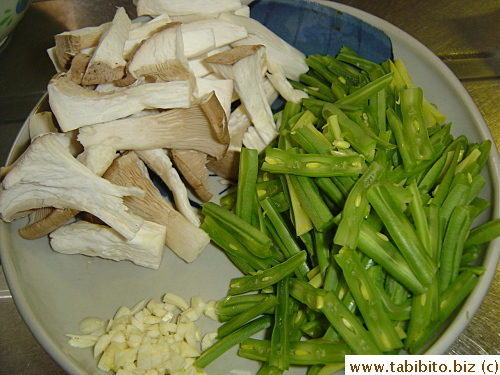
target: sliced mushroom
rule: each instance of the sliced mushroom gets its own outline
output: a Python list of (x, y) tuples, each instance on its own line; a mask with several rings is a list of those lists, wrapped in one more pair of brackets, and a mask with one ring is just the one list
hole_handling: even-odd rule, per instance
[(55, 35), (55, 54), (60, 65), (63, 69), (68, 69), (71, 61), (74, 56), (83, 49), (95, 46), (97, 45), (103, 32), (108, 29), (111, 23), (105, 23), (101, 25), (93, 27), (87, 27), (71, 31), (68, 31)]
[(49, 102), (52, 110), (62, 131), (66, 132), (84, 126), (115, 120), (139, 112), (144, 109), (155, 108), (167, 109), (172, 108), (188, 108), (191, 103), (191, 88), (189, 82), (183, 81), (162, 82), (145, 84), (126, 88), (112, 93), (101, 93), (81, 87), (70, 80), (64, 73), (60, 73), (51, 80), (48, 86)]
[(191, 82), (194, 88), (195, 78), (189, 67), (184, 51), (183, 40), (180, 23), (169, 23), (143, 42), (135, 52), (127, 66), (127, 71), (136, 78), (143, 76), (153, 77), (157, 81), (164, 82), (186, 80)]
[(123, 200), (131, 211), (141, 216), (145, 219), (163, 225), (167, 228), (167, 234), (165, 240), (165, 244), (180, 257), (187, 262), (192, 262), (206, 246), (210, 240), (206, 232), (194, 225), (175, 209), (164, 199), (159, 191), (150, 179), (147, 171), (143, 163), (134, 152), (129, 152), (116, 159), (112, 165), (104, 175), (104, 177), (113, 183), (124, 186), (135, 186), (145, 191), (145, 198), (127, 197)]
[(300, 51), (282, 39), (257, 20), (248, 17), (240, 16), (228, 13), (223, 13), (220, 18), (234, 23), (238, 25), (243, 26), (247, 29), (249, 36), (246, 38), (232, 43), (233, 46), (244, 45), (263, 44), (266, 48), (266, 58), (275, 62), (283, 67), (287, 78), (298, 81), (300, 74), (307, 72), (309, 68), (305, 62), (305, 55)]
[(118, 150), (146, 150), (158, 148), (166, 148), (193, 149), (204, 152), (218, 159), (222, 157), (226, 151), (229, 140), (227, 129), (227, 123), (224, 110), (213, 92), (201, 103), (185, 109), (174, 109), (157, 114), (138, 117), (133, 117), (80, 128), (78, 139), (85, 147), (95, 144), (106, 144), (114, 147)]
[(28, 125), (30, 137), (31, 140), (38, 136), (42, 134), (54, 132), (59, 132), (53, 121), (52, 112), (48, 111), (43, 111), (41, 112), (35, 113), (30, 116), (28, 120)]
[[(34, 239), (43, 237), (66, 223), (80, 213), (81, 211), (64, 208), (43, 207), (34, 211), (30, 215), (30, 221), (26, 227), (19, 230), (20, 236), (26, 239)], [(115, 158), (116, 154), (114, 148), (104, 145), (95, 145), (86, 149), (77, 155), (77, 160), (91, 170), (97, 176), (101, 176), (109, 167)]]
[(168, 0), (137, 0), (136, 4), (138, 16), (145, 15), (155, 16), (165, 13), (169, 14), (171, 16), (193, 14), (208, 14), (232, 11), (241, 8), (241, 0), (192, 0), (188, 1)]
[(30, 224), (23, 228), (19, 229), (18, 233), (23, 238), (30, 240), (40, 238), (47, 235), (63, 225), (76, 216), (81, 211), (64, 208), (59, 208), (55, 209), (50, 207), (46, 207), (34, 211), (30, 216), (30, 217), (35, 214), (40, 215), (46, 214), (38, 220), (34, 219)]
[(239, 96), (260, 136), (266, 145), (271, 143), (277, 134), (272, 112), (269, 104), (267, 100), (262, 78), (262, 59), (265, 51), (265, 47), (261, 45), (245, 45), (236, 47), (229, 51), (210, 56), (204, 60), (214, 71), (223, 77), (234, 81), (234, 87)]
[(304, 92), (302, 90), (294, 89), (290, 82), (287, 79), (283, 67), (275, 62), (271, 60), (267, 60), (266, 64), (268, 69), (267, 77), (275, 88), (281, 95), (286, 101), (290, 101), (295, 103), (300, 104), (304, 98), (308, 98), (308, 95)]
[(129, 240), (126, 239), (110, 227), (79, 220), (70, 224), (64, 225), (53, 232), (49, 235), (51, 248), (57, 252), (67, 254), (82, 254), (87, 256), (104, 258), (117, 261), (124, 260), (128, 260), (138, 265), (154, 269), (158, 269), (161, 263), (165, 245), (166, 227), (153, 222), (145, 221), (133, 239)]
[(130, 213), (123, 203), (123, 197), (128, 195), (143, 196), (144, 192), (136, 188), (129, 188), (113, 185), (108, 181), (97, 176), (74, 158), (52, 133), (36, 137), (26, 151), (17, 161), (2, 182), (4, 190), (0, 191), (0, 215), (4, 221), (9, 222), (25, 215), (29, 210), (44, 207), (66, 208), (89, 212), (98, 217), (116, 230), (127, 239), (132, 239), (143, 223), (143, 219)]
[[(205, 54), (188, 60), (191, 69), (196, 77), (210, 78), (209, 76), (214, 74), (210, 68), (204, 61), (205, 58), (212, 55), (222, 52), (227, 51), (231, 49), (231, 47), (227, 45), (221, 47), (213, 49)], [(217, 77), (215, 78), (219, 79), (222, 77)]]
[(172, 149), (172, 156), (175, 164), (188, 183), (194, 190), (195, 192), (202, 201), (209, 201), (213, 195), (209, 190), (208, 185), (208, 178), (209, 172), (206, 166), (208, 160), (206, 154), (195, 150), (182, 150)]
[(112, 82), (123, 77), (125, 73), (126, 62), (123, 55), (124, 44), (128, 38), (131, 22), (123, 7), (119, 7), (109, 28), (106, 29), (102, 34), (98, 44), (93, 53), (82, 80), (82, 85), (93, 85), (108, 82)]
[(246, 28), (225, 20), (217, 18), (212, 19), (206, 19), (185, 23), (182, 26), (183, 33), (204, 29), (212, 29), (214, 36), (215, 48), (219, 48), (247, 37), (248, 35)]
[(228, 151), (221, 160), (210, 159), (207, 165), (207, 169), (212, 172), (223, 178), (233, 181), (238, 181), (239, 162), (240, 156), (240, 151), (228, 150)]
[(91, 58), (89, 54), (82, 52), (78, 52), (72, 60), (71, 65), (68, 71), (68, 75), (73, 82), (79, 85), (81, 85), (86, 71)]
[(219, 79), (197, 78), (196, 81), (197, 89), (198, 87), (197, 94), (198, 98), (202, 98), (210, 94), (211, 92), (215, 92), (218, 99), (225, 112), (226, 118), (229, 118), (231, 111), (231, 106), (233, 99), (233, 81), (228, 79)]
[(190, 203), (187, 189), (178, 172), (174, 167), (165, 149), (158, 148), (149, 150), (136, 151), (136, 153), (139, 157), (166, 185), (172, 193), (177, 210), (182, 214), (195, 226), (200, 226), (200, 219), (195, 210)]
[(167, 13), (163, 13), (144, 23), (138, 27), (130, 30), (128, 37), (129, 40), (138, 39), (145, 39), (151, 36), (161, 28), (172, 21)]

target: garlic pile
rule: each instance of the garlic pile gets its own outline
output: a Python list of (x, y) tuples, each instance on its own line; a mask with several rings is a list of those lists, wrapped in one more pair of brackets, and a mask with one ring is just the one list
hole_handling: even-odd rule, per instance
[(104, 371), (113, 371), (118, 375), (143, 375), (168, 374), (199, 375), (206, 374), (203, 370), (193, 365), (195, 358), (215, 341), (216, 332), (207, 333), (203, 336), (200, 328), (196, 323), (203, 315), (216, 321), (216, 301), (205, 302), (200, 296), (191, 297), (190, 306), (183, 298), (171, 293), (166, 293), (161, 302), (151, 298), (150, 302), (142, 301), (132, 308), (123, 306), (118, 309), (113, 318), (107, 322), (101, 319), (92, 317), (83, 319), (78, 326), (82, 335), (68, 334), (70, 346), (81, 348), (93, 348), (95, 358), (99, 357), (98, 368)]

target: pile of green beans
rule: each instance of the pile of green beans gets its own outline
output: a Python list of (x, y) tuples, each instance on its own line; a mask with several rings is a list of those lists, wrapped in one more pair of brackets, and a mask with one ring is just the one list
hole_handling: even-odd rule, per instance
[[(258, 374), (283, 374), (292, 366), (308, 366), (307, 375), (330, 374), (342, 368), (345, 354), (375, 354), (422, 353), (439, 327), (447, 320), (473, 289), (484, 269), (476, 264), (486, 243), (500, 234), (500, 218), (472, 228), (475, 220), (490, 204), (478, 195), (485, 182), (481, 174), (488, 158), (492, 142), (472, 143), (463, 136), (454, 138), (443, 114), (425, 99), (421, 88), (415, 87), (403, 63), (398, 60), (378, 64), (365, 60), (345, 46), (337, 56), (311, 55), (306, 60), (311, 69), (292, 85), (310, 95), (299, 104), (288, 102), (275, 116), (280, 129), (277, 139), (259, 155), (256, 150), (242, 148), (237, 190), (221, 198), (221, 204), (206, 203), (201, 210), (205, 217), (202, 227), (245, 275), (229, 281), (228, 297), (218, 302), (219, 329), (216, 343), (197, 358), (196, 365), (205, 367), (231, 347), (239, 344), (239, 356), (263, 362)], [(265, 339), (252, 338), (257, 332), (268, 329)]]

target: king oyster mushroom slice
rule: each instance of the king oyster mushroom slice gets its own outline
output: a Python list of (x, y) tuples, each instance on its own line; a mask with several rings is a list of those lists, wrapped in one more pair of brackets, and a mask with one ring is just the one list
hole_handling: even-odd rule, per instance
[(185, 179), (201, 200), (206, 202), (210, 200), (213, 195), (209, 190), (207, 185), (209, 172), (206, 166), (208, 160), (206, 154), (195, 150), (184, 150), (172, 149), (172, 157), (175, 164)]
[(126, 239), (113, 229), (104, 225), (95, 224), (81, 220), (70, 224), (65, 225), (57, 229), (49, 235), (51, 247), (54, 251), (66, 254), (81, 254), (93, 257), (100, 257), (117, 261), (124, 260), (128, 260), (138, 265), (154, 269), (158, 269), (160, 265), (165, 245), (166, 227), (146, 220), (132, 240)]
[[(45, 207), (34, 211), (30, 216), (30, 221), (26, 227), (19, 230), (20, 236), (26, 239), (34, 239), (42, 237), (50, 233), (64, 224), (76, 216), (81, 211), (64, 208), (51, 208)], [(104, 145), (95, 145), (86, 149), (77, 156), (77, 160), (91, 170), (95, 175), (100, 176), (106, 171), (116, 157), (116, 151), (112, 147)]]
[(59, 132), (53, 121), (52, 112), (48, 111), (43, 111), (41, 112), (35, 113), (30, 116), (28, 120), (28, 125), (30, 137), (31, 140), (37, 136), (42, 134), (54, 132)]
[(310, 96), (301, 90), (295, 89), (287, 79), (283, 67), (279, 64), (272, 60), (267, 60), (266, 62), (268, 73), (267, 71), (266, 76), (275, 88), (281, 95), (286, 101), (290, 101), (295, 103), (300, 104), (304, 98), (308, 98)]
[[(230, 143), (227, 151), (222, 159), (216, 160), (211, 158), (207, 164), (207, 169), (215, 173), (220, 176), (230, 180), (236, 181), (238, 176), (239, 157), (245, 135), (245, 139), (247, 148), (256, 148), (259, 152), (266, 147), (263, 143), (258, 134), (252, 135), (255, 130), (254, 128), (251, 134), (247, 135), (249, 128), (253, 128), (251, 121), (244, 106), (241, 104), (231, 112), (228, 121), (228, 130), (230, 137)], [(267, 78), (263, 78), (263, 84), (266, 94), (267, 101), (271, 105), (277, 99), (278, 95), (277, 91)], [(258, 144), (252, 143), (253, 140), (257, 140)]]
[(190, 81), (195, 88), (195, 78), (189, 67), (186, 56), (184, 54), (184, 46), (180, 23), (169, 23), (162, 28), (147, 39), (143, 41), (133, 55), (127, 66), (128, 72), (136, 78), (143, 76), (153, 77), (157, 81), (163, 82), (184, 80)]
[(266, 145), (270, 144), (277, 134), (276, 127), (270, 105), (267, 100), (262, 78), (262, 63), (265, 47), (261, 45), (243, 45), (224, 52), (207, 57), (204, 61), (218, 74), (223, 77), (234, 81), (234, 88), (246, 109), (249, 116), (263, 141)]
[(69, 77), (63, 73), (58, 73), (49, 83), (48, 88), (49, 102), (52, 110), (62, 131), (66, 132), (87, 125), (102, 123), (126, 117), (145, 109), (158, 108), (162, 109), (177, 108), (188, 108), (191, 104), (191, 84), (187, 81), (180, 81), (149, 83), (126, 88), (115, 92), (105, 93), (87, 89), (71, 81)]
[[(211, 78), (214, 74), (208, 65), (204, 61), (205, 58), (212, 55), (232, 49), (229, 45), (227, 45), (214, 49), (202, 55), (195, 58), (187, 59), (191, 69), (196, 77)], [(221, 79), (218, 76), (217, 79)]]
[(45, 236), (57, 229), (75, 217), (80, 211), (66, 208), (59, 208), (45, 207), (36, 210), (31, 213), (29, 222), (27, 226), (18, 230), (19, 235), (23, 238), (30, 240), (40, 238)]
[(164, 13), (157, 16), (135, 28), (130, 30), (128, 37), (129, 40), (138, 39), (145, 39), (153, 35), (156, 31), (172, 21), (168, 14)]
[(181, 27), (182, 31), (182, 36), (184, 48), (184, 54), (187, 59), (192, 59), (207, 53), (215, 48), (215, 37), (214, 30), (209, 28), (205, 29), (200, 29), (185, 31), (182, 25)]
[(182, 26), (183, 33), (185, 33), (202, 29), (212, 29), (213, 31), (215, 44), (214, 48), (219, 48), (245, 38), (249, 36), (245, 27), (236, 24), (219, 18), (215, 18), (213, 19), (206, 19), (185, 23)]
[(213, 79), (197, 77), (196, 80), (196, 84), (198, 89), (197, 93), (197, 97), (201, 99), (212, 92), (216, 92), (215, 93), (220, 103), (224, 110), (225, 114), (228, 119), (231, 113), (231, 106), (233, 99), (233, 81), (229, 79)]
[(205, 153), (219, 160), (225, 154), (229, 141), (226, 116), (217, 96), (212, 92), (204, 101), (189, 108), (179, 108), (166, 111), (156, 114), (117, 120), (102, 124), (93, 125), (80, 128), (78, 139), (83, 146), (87, 147), (93, 144), (104, 144), (114, 147), (118, 150), (148, 150), (158, 148), (165, 148), (194, 149)]
[(144, 198), (130, 197), (126, 197), (124, 201), (131, 211), (147, 220), (155, 222), (164, 226), (167, 228), (167, 234), (165, 240), (165, 244), (182, 259), (188, 262), (194, 261), (209, 242), (210, 240), (206, 232), (194, 225), (184, 216), (172, 207), (165, 199), (150, 179), (148, 172), (144, 164), (138, 157), (135, 152), (127, 152), (115, 160), (111, 166), (103, 176), (113, 183), (124, 186), (134, 186), (142, 189), (145, 193)]
[(144, 196), (144, 192), (136, 188), (128, 188), (115, 185), (104, 179), (97, 176), (85, 166), (76, 160), (56, 138), (52, 132), (35, 138), (28, 148), (5, 177), (2, 182), (4, 190), (0, 191), (0, 215), (4, 221), (9, 222), (23, 216), (31, 210), (44, 207), (67, 208), (91, 213), (99, 218), (112, 227), (127, 239), (132, 239), (145, 221), (137, 215), (133, 215), (123, 203), (123, 197), (131, 195), (140, 197)]
[(157, 149), (137, 151), (135, 152), (139, 157), (166, 185), (172, 193), (177, 210), (189, 220), (194, 225), (199, 227), (201, 223), (199, 217), (190, 203), (187, 189), (178, 172), (173, 166), (169, 156), (167, 154), (167, 150), (158, 147)]
[(97, 45), (103, 32), (108, 29), (111, 24), (110, 22), (93, 27), (87, 27), (71, 31), (68, 31), (55, 35), (55, 53), (58, 62), (63, 69), (68, 69), (71, 61), (75, 55), (83, 49), (95, 46)]
[(172, 16), (194, 14), (209, 14), (232, 11), (241, 8), (241, 0), (192, 0), (188, 1), (170, 0), (137, 0), (136, 4), (138, 16), (145, 15), (154, 16), (166, 13)]
[(71, 65), (67, 73), (71, 80), (76, 84), (81, 85), (86, 71), (91, 58), (90, 54), (79, 52), (75, 56), (71, 61)]
[(106, 29), (102, 34), (98, 44), (93, 53), (82, 80), (82, 85), (93, 85), (108, 82), (112, 82), (123, 77), (125, 73), (125, 67), (127, 63), (123, 57), (124, 44), (128, 38), (131, 22), (123, 7), (119, 7), (109, 28)]
[(249, 36), (233, 43), (232, 46), (244, 45), (261, 44), (266, 47), (266, 58), (275, 62), (283, 67), (287, 78), (298, 81), (300, 74), (307, 72), (309, 68), (305, 62), (305, 55), (300, 51), (282, 39), (257, 20), (248, 17), (240, 16), (228, 13), (223, 13), (220, 18), (234, 23), (243, 26), (247, 29)]

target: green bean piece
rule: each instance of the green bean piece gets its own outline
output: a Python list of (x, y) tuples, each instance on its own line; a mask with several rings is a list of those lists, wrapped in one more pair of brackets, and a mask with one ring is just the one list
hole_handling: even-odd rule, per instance
[(334, 150), (333, 146), (328, 140), (321, 132), (316, 129), (312, 123), (308, 123), (291, 131), (291, 136), (307, 153), (316, 154), (331, 154)]
[(391, 72), (369, 83), (358, 90), (343, 98), (335, 102), (335, 105), (339, 106), (344, 105), (359, 105), (370, 98), (378, 92), (382, 90), (388, 86), (392, 81), (394, 75), (395, 74)]
[(439, 291), (437, 280), (432, 284), (430, 286), (426, 293), (414, 296), (411, 311), (411, 317), (409, 321), (407, 332), (407, 337), (405, 341), (405, 349), (407, 352), (425, 331), (425, 330), (435, 319), (436, 315), (439, 311), (438, 299)]
[(366, 272), (363, 268), (355, 251), (344, 247), (335, 257), (338, 263), (341, 267), (349, 288), (352, 293), (367, 327), (377, 345), (382, 352), (386, 352), (403, 347), (403, 344), (398, 335), (383, 305), (382, 300), (378, 297), (377, 292)]
[(271, 294), (266, 296), (264, 300), (255, 304), (249, 308), (245, 311), (239, 314), (219, 327), (217, 331), (217, 339), (221, 339), (255, 318), (266, 312), (274, 307), (278, 304), (278, 299), (273, 295)]
[(231, 333), (222, 339), (217, 341), (200, 355), (195, 361), (195, 365), (199, 367), (204, 368), (230, 349), (257, 333), (271, 326), (271, 318), (268, 316), (263, 316), (248, 323)]
[(348, 49), (343, 46), (339, 54), (335, 57), (340, 61), (351, 64), (367, 72), (371, 81), (380, 77), (384, 74), (382, 67), (378, 64), (367, 60), (354, 53), (354, 51)]
[(311, 178), (303, 176), (291, 175), (289, 177), (299, 200), (303, 208), (304, 208), (312, 222), (316, 230), (321, 232), (329, 230), (333, 225), (334, 217), (322, 198), (319, 193), (319, 189)]
[(467, 265), (459, 268), (459, 272), (468, 271), (478, 276), (479, 276), (483, 275), (486, 271), (486, 268), (480, 266)]
[(282, 370), (276, 367), (269, 365), (268, 363), (264, 363), (261, 367), (257, 373), (257, 375), (282, 375), (284, 372), (284, 370)]
[(302, 105), (308, 110), (312, 112), (315, 116), (319, 117), (321, 116), (324, 105), (330, 103), (329, 101), (325, 101), (317, 99), (309, 98), (306, 98), (302, 99)]
[(328, 119), (333, 115), (337, 115), (338, 121), (342, 132), (345, 138), (355, 150), (365, 156), (368, 161), (372, 161), (374, 157), (376, 145), (377, 143), (375, 139), (369, 135), (355, 122), (348, 118), (348, 116), (337, 106), (327, 102), (322, 108), (321, 113), (324, 119)]
[(482, 252), (482, 250), (480, 246), (476, 244), (474, 244), (467, 247), (463, 249), (462, 257), (460, 263), (460, 267), (463, 267), (475, 261), (479, 256)]
[[(329, 87), (321, 83), (316, 81), (311, 77), (304, 74), (305, 75), (301, 75), (300, 79), (303, 83), (298, 82), (294, 81), (290, 81), (290, 83), (294, 89), (300, 90), (304, 92), (310, 96), (320, 100), (327, 101), (334, 101), (335, 97), (331, 91)], [(324, 86), (320, 91), (318, 85)], [(330, 91), (325, 90), (325, 88), (330, 90)], [(302, 84), (306, 82), (308, 84)]]
[(442, 292), (449, 286), (458, 275), (460, 263), (466, 238), (471, 226), (472, 222), (471, 218), (472, 210), (471, 206), (456, 206), (450, 217), (444, 237), (441, 251), (439, 277), (439, 289)]
[(292, 296), (312, 309), (323, 313), (352, 350), (356, 354), (381, 354), (381, 353), (371, 336), (358, 319), (342, 302), (333, 292), (328, 292), (318, 289), (303, 281), (292, 279), (290, 292)]
[(472, 229), (471, 229), (465, 242), (464, 246), (467, 247), (474, 245), (479, 245), (490, 241), (500, 236), (500, 218), (497, 218), (482, 224)]
[(450, 286), (441, 294), (439, 310), (439, 318), (425, 329), (417, 340), (409, 348), (409, 352), (412, 354), (417, 354), (419, 350), (448, 318), (451, 314), (465, 299), (477, 284), (479, 280), (477, 275), (467, 270), (458, 275)]
[(382, 220), (393, 240), (407, 261), (409, 265), (421, 283), (425, 286), (431, 284), (433, 281), (437, 268), (424, 248), (413, 227), (390, 195), (386, 187), (381, 185), (375, 185), (370, 188), (367, 193), (368, 200)]
[(460, 138), (461, 142), (457, 142), (455, 149), (451, 155), (446, 167), (444, 169), (439, 178), (438, 183), (433, 191), (433, 195), (432, 202), (437, 205), (441, 205), (447, 196), (450, 189), (451, 184), (455, 175), (456, 167), (458, 163), (463, 157), (463, 155), (467, 146), (467, 141), (464, 137)]
[(306, 87), (309, 87), (310, 91), (314, 92), (313, 96), (317, 98), (325, 101), (330, 102), (334, 101), (336, 98), (331, 89), (329, 85), (327, 85), (323, 82), (309, 74), (302, 74), (299, 76), (299, 80), (307, 85)]
[(262, 165), (262, 170), (275, 173), (280, 173), (311, 177), (353, 176), (355, 177), (362, 173), (364, 168), (364, 161), (360, 155), (331, 155), (309, 154), (297, 154), (290, 152), (277, 149), (267, 149), (264, 163)]
[(242, 277), (231, 279), (230, 288), (228, 292), (229, 295), (240, 294), (252, 291), (261, 290), (275, 284), (288, 275), (295, 271), (295, 269), (304, 263), (306, 259), (306, 250), (301, 250), (300, 252), (292, 256), (283, 262), (276, 265), (266, 270), (259, 272), (254, 275), (247, 275)]
[[(291, 233), (283, 218), (279, 213), (274, 204), (269, 198), (267, 198), (260, 202), (263, 209), (265, 217), (269, 219), (270, 229), (274, 229), (272, 233), (281, 250), (286, 257), (289, 258), (303, 251)], [(298, 278), (304, 278), (309, 271), (309, 268), (306, 263), (303, 263), (294, 271)]]
[(261, 302), (269, 295), (265, 293), (259, 293), (257, 294), (237, 295), (231, 296), (227, 296), (217, 302), (217, 307), (221, 308), (224, 307), (233, 306), (238, 305), (244, 303), (249, 303), (254, 304), (258, 302)]
[(218, 219), (225, 228), (242, 242), (247, 248), (251, 252), (258, 257), (263, 258), (267, 258), (272, 256), (272, 253), (270, 249), (271, 243), (271, 239), (261, 231), (245, 221), (235, 214), (212, 202), (208, 202), (202, 205), (202, 214), (206, 216), (211, 216)]
[(344, 78), (347, 83), (351, 86), (357, 86), (359, 83), (359, 72), (350, 66), (346, 64), (341, 62), (330, 55), (326, 55), (324, 58), (324, 62), (328, 64), (328, 69), (338, 76)]
[(382, 282), (384, 281), (376, 281), (375, 273), (378, 272), (376, 268), (383, 269), (379, 266), (373, 266), (367, 270), (367, 274), (371, 277), (372, 281), (372, 285), (376, 290), (379, 294), (381, 300), (390, 319), (398, 321), (402, 321), (410, 319), (411, 305), (411, 299), (408, 299), (398, 304), (395, 303), (384, 288)]
[(411, 149), (416, 160), (419, 161), (430, 159), (433, 157), (433, 149), (427, 133), (427, 127), (424, 120), (422, 109), (423, 103), (423, 93), (421, 87), (402, 89), (400, 95), (401, 109), (403, 125), (405, 133), (408, 137)]
[(369, 206), (366, 194), (369, 187), (378, 182), (385, 170), (385, 166), (373, 161), (366, 171), (356, 182), (350, 191), (345, 204), (340, 222), (334, 237), (334, 243), (343, 246), (353, 249), (357, 248), (361, 224), (366, 215)]
[(288, 276), (277, 283), (277, 303), (274, 324), (271, 337), (271, 350), (269, 360), (269, 364), (283, 370), (288, 370), (290, 362), (290, 338), (292, 311), (293, 305), (289, 293), (290, 287), (289, 280), (290, 276)]
[(207, 216), (204, 221), (201, 227), (208, 233), (209, 237), (227, 253), (234, 257), (238, 258), (252, 267), (252, 271), (257, 270), (261, 270), (269, 268), (271, 264), (269, 261), (258, 257), (251, 253), (245, 245), (241, 243), (237, 237), (225, 230), (222, 224), (217, 219)]
[[(353, 352), (347, 345), (318, 340), (310, 340), (306, 341), (294, 341), (290, 343), (290, 365), (308, 365), (332, 363), (343, 362), (346, 355), (351, 355)], [(267, 362), (271, 351), (271, 342), (268, 340), (262, 340), (250, 338), (241, 343), (238, 355), (244, 358)]]
[[(220, 307), (218, 308), (217, 313), (219, 317), (219, 322), (226, 322), (232, 319), (236, 316), (247, 311), (249, 309), (255, 306), (257, 303), (248, 302), (244, 302), (236, 305)], [(264, 312), (266, 314), (274, 314), (274, 308), (270, 308), (270, 309)]]
[(471, 188), (470, 184), (464, 184), (460, 183), (452, 187), (449, 192), (447, 196), (444, 200), (441, 206), (440, 213), (440, 217), (443, 223), (445, 223), (444, 228), (446, 230), (446, 224), (449, 220), (453, 210), (458, 206), (467, 204), (469, 200), (469, 195)]
[(306, 57), (305, 61), (309, 67), (319, 74), (326, 80), (330, 83), (337, 81), (338, 81), (338, 77), (323, 64), (320, 59), (317, 55), (309, 55), (311, 56)]
[(441, 250), (443, 235), (443, 230), (442, 225), (439, 214), (440, 208), (434, 204), (430, 203), (426, 208), (426, 213), (430, 240), (429, 247), (432, 260), (437, 264), (438, 264), (440, 258)]
[(255, 209), (254, 204), (254, 196), (257, 194), (256, 187), (258, 171), (258, 154), (257, 150), (243, 147), (240, 153), (239, 165), (237, 197), (235, 211), (236, 214), (247, 223), (251, 223), (253, 214)]
[(343, 193), (337, 186), (331, 178), (323, 177), (315, 178), (314, 181), (324, 195), (325, 194), (337, 207), (343, 207), (345, 201), (345, 197)]
[(409, 190), (413, 196), (413, 197), (409, 204), (412, 217), (416, 230), (417, 234), (421, 241), (424, 247), (431, 256), (431, 242), (432, 240), (429, 225), (427, 221), (427, 217), (423, 203), (416, 182), (412, 182), (408, 187)]
[(385, 235), (375, 230), (372, 225), (365, 221), (363, 221), (361, 227), (358, 245), (358, 249), (381, 265), (384, 269), (407, 288), (417, 295), (423, 293), (426, 289), (419, 280), (407, 261), (399, 251)]
[(405, 171), (413, 171), (416, 165), (415, 155), (411, 152), (411, 147), (407, 135), (404, 130), (403, 124), (401, 120), (396, 113), (392, 108), (388, 108), (386, 112), (388, 123), (395, 137), (396, 141), (397, 148), (402, 160)]

